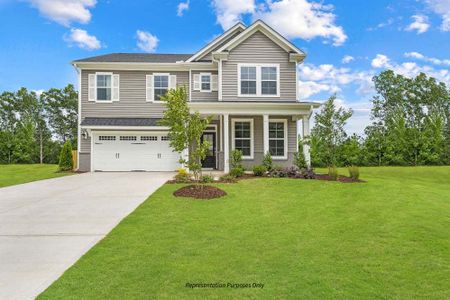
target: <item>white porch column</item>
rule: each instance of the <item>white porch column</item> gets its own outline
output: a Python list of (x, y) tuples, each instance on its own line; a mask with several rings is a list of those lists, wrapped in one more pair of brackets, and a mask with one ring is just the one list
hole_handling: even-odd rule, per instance
[(229, 173), (229, 125), (229, 115), (224, 113), (223, 118), (223, 140), (224, 138), (223, 144), (224, 164), (224, 171), (225, 173)]
[(264, 116), (263, 114), (263, 152), (264, 156), (268, 151), (269, 153), (269, 115), (265, 114)]
[(304, 142), (307, 142), (303, 144), (303, 150), (305, 158), (308, 168), (311, 168), (310, 148), (309, 142), (310, 132), (310, 119), (309, 115), (304, 115), (302, 120), (303, 124), (302, 125), (303, 133), (302, 137)]

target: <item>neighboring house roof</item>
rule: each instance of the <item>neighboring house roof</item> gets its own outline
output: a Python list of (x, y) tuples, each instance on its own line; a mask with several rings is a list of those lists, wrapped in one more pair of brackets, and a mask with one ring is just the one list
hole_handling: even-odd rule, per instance
[(217, 37), (212, 41), (202, 48), (196, 53), (191, 56), (186, 62), (190, 62), (201, 59), (204, 56), (210, 52), (214, 50), (215, 47), (220, 46), (220, 44), (224, 42), (226, 38), (231, 36), (236, 33), (244, 31), (246, 27), (243, 23), (239, 22), (237, 23), (222, 34)]
[(194, 54), (160, 54), (138, 53), (113, 53), (109, 54), (91, 57), (86, 58), (73, 61), (73, 63), (84, 62), (119, 62), (142, 63), (174, 63), (178, 61), (184, 61), (191, 57)]
[(158, 126), (158, 122), (161, 118), (100, 118), (86, 117), (81, 123), (82, 126)]
[(306, 58), (306, 53), (300, 49), (275, 30), (261, 20), (256, 20), (252, 25), (248, 27), (242, 32), (224, 45), (215, 52), (213, 53), (224, 53), (226, 54), (245, 40), (258, 31), (264, 34), (286, 51), (292, 54), (297, 55), (297, 59), (301, 61), (305, 56)]

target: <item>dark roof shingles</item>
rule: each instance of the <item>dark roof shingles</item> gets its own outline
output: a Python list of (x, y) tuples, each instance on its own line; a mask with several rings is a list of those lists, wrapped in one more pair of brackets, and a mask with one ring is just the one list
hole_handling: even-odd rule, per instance
[(91, 57), (86, 58), (73, 61), (74, 63), (81, 62), (119, 62), (142, 63), (174, 63), (178, 61), (184, 61), (191, 57), (194, 54), (160, 54), (138, 53), (113, 53), (109, 54)]

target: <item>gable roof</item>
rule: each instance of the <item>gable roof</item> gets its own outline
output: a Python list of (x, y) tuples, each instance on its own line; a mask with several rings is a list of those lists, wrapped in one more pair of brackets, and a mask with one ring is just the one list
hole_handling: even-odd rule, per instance
[(286, 51), (290, 53), (298, 55), (301, 61), (305, 56), (306, 58), (306, 53), (300, 49), (287, 39), (268, 25), (261, 20), (256, 20), (252, 25), (248, 27), (242, 32), (220, 48), (214, 53), (227, 53), (231, 50), (237, 46), (249, 37), (258, 31), (261, 32)]
[(191, 54), (164, 54), (134, 53), (113, 53), (109, 54), (91, 57), (86, 58), (73, 61), (72, 63), (85, 62), (119, 62), (142, 63), (174, 63), (178, 61), (184, 61), (193, 55)]
[(234, 34), (239, 31), (241, 32), (245, 30), (247, 28), (246, 27), (243, 23), (239, 22), (233, 26), (229, 29), (219, 36), (202, 48), (200, 50), (187, 60), (187, 62), (191, 62), (196, 60), (204, 56), (214, 49), (214, 47), (218, 46), (221, 43), (228, 37)]

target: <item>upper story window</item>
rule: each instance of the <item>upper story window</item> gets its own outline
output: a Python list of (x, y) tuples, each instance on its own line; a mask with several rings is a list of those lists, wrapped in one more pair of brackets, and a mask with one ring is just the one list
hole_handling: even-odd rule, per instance
[(243, 95), (256, 95), (257, 93), (256, 86), (257, 84), (256, 67), (244, 66), (242, 66), (240, 71), (240, 93)]
[(111, 72), (96, 72), (88, 75), (88, 100), (102, 103), (108, 103), (116, 101), (119, 101), (119, 88), (120, 78), (119, 74), (115, 74)]
[(238, 64), (238, 80), (239, 84), (238, 91), (239, 96), (279, 97), (279, 65), (263, 64)]
[(96, 99), (98, 101), (111, 101), (112, 97), (112, 75), (110, 74), (97, 74), (96, 80), (97, 84)]
[(164, 96), (167, 92), (169, 88), (169, 75), (164, 74), (157, 74), (159, 75), (154, 75), (154, 100), (159, 101), (160, 101), (161, 96)]
[(201, 79), (200, 87), (200, 91), (205, 92), (210, 92), (211, 90), (211, 74), (207, 73), (205, 74), (201, 73), (203, 74), (200, 74), (200, 81)]

